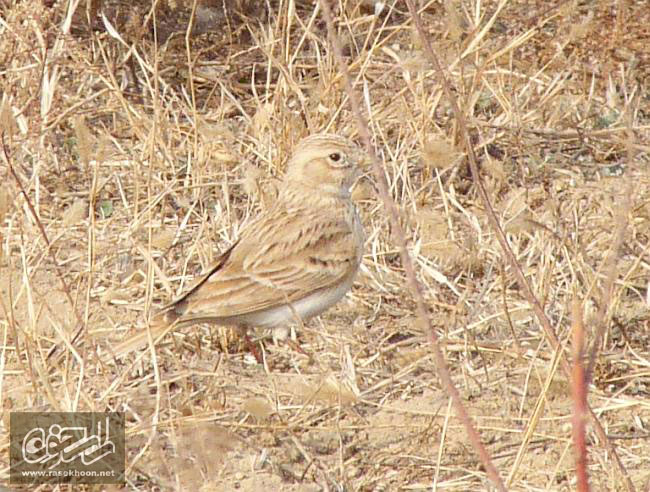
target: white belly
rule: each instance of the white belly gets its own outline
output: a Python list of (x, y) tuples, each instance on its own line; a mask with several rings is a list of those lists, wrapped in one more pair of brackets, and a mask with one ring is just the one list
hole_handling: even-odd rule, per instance
[(263, 328), (270, 328), (288, 323), (296, 323), (305, 322), (311, 318), (320, 314), (332, 306), (341, 299), (350, 288), (354, 279), (351, 276), (350, 279), (335, 288), (315, 292), (289, 305), (283, 305), (267, 310), (239, 316), (240, 323)]

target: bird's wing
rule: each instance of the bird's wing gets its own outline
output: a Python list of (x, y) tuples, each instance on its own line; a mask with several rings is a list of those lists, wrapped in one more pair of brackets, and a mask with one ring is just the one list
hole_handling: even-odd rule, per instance
[(166, 308), (172, 320), (176, 318), (180, 322), (204, 319), (214, 320), (252, 313), (274, 306), (296, 301), (315, 291), (335, 286), (355, 272), (359, 262), (358, 245), (351, 227), (341, 214), (324, 213), (316, 211), (277, 209), (251, 225), (242, 233), (240, 240), (229, 249), (189, 292)]

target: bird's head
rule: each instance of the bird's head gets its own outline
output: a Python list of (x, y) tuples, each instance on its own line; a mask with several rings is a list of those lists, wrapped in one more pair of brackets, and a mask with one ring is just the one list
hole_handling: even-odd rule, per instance
[(297, 186), (302, 185), (325, 193), (348, 197), (352, 186), (360, 173), (360, 165), (363, 158), (363, 154), (360, 148), (346, 138), (331, 134), (316, 134), (305, 138), (298, 143), (288, 163), (285, 178), (285, 186)]

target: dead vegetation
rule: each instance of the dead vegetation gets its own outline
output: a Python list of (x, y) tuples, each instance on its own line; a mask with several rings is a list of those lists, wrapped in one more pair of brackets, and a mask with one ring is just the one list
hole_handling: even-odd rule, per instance
[[(330, 129), (354, 138), (359, 136), (316, 2), (159, 2), (155, 12), (149, 1), (81, 3), (70, 17), (67, 3), (1, 1), (0, 75), (2, 82), (0, 121), (5, 154), (0, 166), (0, 311), (3, 423), (6, 436), (9, 410), (124, 410), (127, 418), (127, 490), (487, 490), (488, 480), (439, 383), (425, 332), (416, 318), (389, 223), (369, 179), (356, 188), (368, 237), (362, 272), (346, 300), (293, 335), (307, 356), (286, 341), (266, 342), (264, 366), (256, 365), (234, 332), (207, 326), (171, 334), (150, 349), (112, 360), (111, 345), (142, 328), (154, 307), (179, 294), (237, 235), (239, 226), (273, 201), (275, 185), (290, 146), (308, 133)], [(511, 490), (574, 490), (576, 473), (571, 439), (572, 407), (570, 387), (559, 360), (571, 358), (572, 304), (580, 302), (589, 351), (599, 329), (604, 329), (588, 399), (624, 466), (623, 470), (588, 424), (588, 473), (594, 490), (644, 490), (650, 482), (650, 385), (648, 244), (650, 233), (648, 54), (650, 15), (644, 2), (485, 2), (463, 1), (420, 2), (420, 16), (465, 113), (484, 184), (516, 258), (564, 348), (551, 348), (495, 237), (469, 169), (458, 125), (403, 2), (390, 2), (377, 14), (372, 3), (348, 0), (337, 8), (339, 35), (396, 203), (427, 303), (457, 387), (501, 477)]]

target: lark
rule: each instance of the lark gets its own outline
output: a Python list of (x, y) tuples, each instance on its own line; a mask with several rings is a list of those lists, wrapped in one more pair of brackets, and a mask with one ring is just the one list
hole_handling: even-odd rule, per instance
[[(154, 318), (157, 333), (171, 326), (179, 327), (202, 323), (238, 327), (245, 333), (251, 327), (270, 329), (292, 323), (301, 324), (325, 311), (339, 301), (351, 287), (362, 260), (364, 234), (359, 216), (349, 190), (359, 176), (363, 152), (346, 138), (331, 134), (317, 134), (305, 138), (297, 144), (287, 164), (287, 170), (275, 204), (243, 229), (238, 240), (225, 251), (192, 288), (179, 298), (160, 310)], [(142, 345), (149, 338), (147, 332), (142, 332), (118, 346), (114, 353), (120, 355)]]

